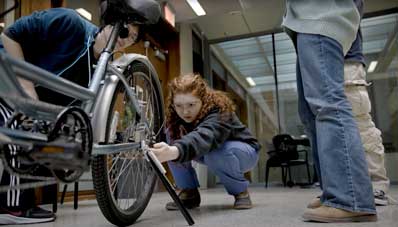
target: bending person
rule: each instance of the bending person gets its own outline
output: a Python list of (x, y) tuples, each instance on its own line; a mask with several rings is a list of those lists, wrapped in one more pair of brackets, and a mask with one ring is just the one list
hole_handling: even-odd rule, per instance
[[(53, 8), (47, 10), (39, 11), (19, 19), (5, 30), (1, 37), (2, 41), (1, 50), (4, 46), (5, 51), (12, 56), (26, 61), (74, 83), (87, 87), (89, 83), (93, 67), (104, 48), (112, 30), (112, 25), (105, 25), (99, 28), (80, 16), (75, 10), (64, 8)], [(33, 188), (26, 190), (11, 190), (7, 193), (0, 194), (0, 224), (21, 224), (54, 221), (54, 213), (41, 209), (35, 205), (35, 197)], [(32, 82), (18, 78), (23, 88), (32, 98), (55, 104), (67, 106), (72, 103), (73, 99), (40, 86), (36, 86)], [(118, 38), (114, 51), (120, 51), (136, 42), (138, 37), (139, 25), (159, 18), (154, 13), (151, 18), (136, 14), (134, 23), (126, 24), (125, 31), (127, 38)], [(3, 126), (11, 115), (13, 110), (0, 99), (0, 126)], [(23, 182), (17, 176), (11, 175), (4, 171), (1, 181), (1, 185), (17, 185)], [(150, 6), (158, 7), (160, 16), (160, 6), (152, 0), (135, 1), (137, 12)], [(109, 3), (107, 7), (112, 8)]]
[[(244, 177), (244, 173), (252, 169), (258, 161), (258, 152), (260, 145), (245, 126), (241, 123), (235, 114), (232, 102), (225, 94), (219, 91), (212, 90), (199, 75), (188, 74), (174, 79), (169, 85), (168, 103), (166, 108), (167, 128), (167, 133), (170, 145), (163, 143), (154, 144), (153, 151), (161, 162), (169, 161), (168, 163), (178, 188), (181, 189), (179, 196), (183, 203), (188, 208), (198, 207), (200, 203), (199, 185), (196, 173), (192, 166), (191, 161), (193, 160), (207, 166), (209, 170), (219, 177), (227, 192), (235, 198), (234, 209), (250, 209), (252, 205), (248, 190), (249, 181)], [(166, 209), (171, 210), (178, 209), (175, 203), (171, 202), (166, 205)]]

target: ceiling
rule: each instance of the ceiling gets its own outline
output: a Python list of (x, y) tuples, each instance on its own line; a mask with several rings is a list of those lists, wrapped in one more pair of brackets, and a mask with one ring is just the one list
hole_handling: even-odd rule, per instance
[[(266, 91), (271, 91), (275, 89), (274, 72), (274, 66), (272, 40), (272, 35), (264, 35), (248, 38), (223, 42), (215, 44), (232, 65), (238, 70), (240, 76), (244, 78), (249, 77), (253, 78), (256, 85), (248, 89), (252, 93), (260, 93)], [(378, 60), (378, 66), (374, 72), (383, 72), (390, 66), (393, 59), (396, 56), (397, 44), (398, 14), (390, 14), (388, 15), (364, 19), (361, 24), (363, 39), (363, 49), (367, 65), (372, 61)], [(293, 90), (295, 93), (296, 83), (296, 54), (292, 43), (290, 39), (284, 32), (275, 34), (275, 51), (277, 66), (277, 76), (280, 90)]]
[[(272, 114), (272, 106), (261, 105), (265, 103), (273, 103), (272, 96), (263, 93), (275, 90), (272, 45), (272, 40), (269, 34), (275, 31), (279, 32), (285, 5), (285, 0), (199, 0), (207, 14), (198, 18), (185, 0), (157, 0), (162, 3), (167, 2), (173, 7), (176, 13), (176, 22), (192, 24), (212, 43), (212, 50), (243, 88), (248, 91), (264, 111)], [(367, 60), (380, 60), (379, 65), (375, 72), (382, 72), (396, 57), (397, 42), (393, 42), (396, 38), (398, 31), (392, 32), (398, 20), (397, 15), (387, 18), (367, 19), (362, 22), (364, 38), (364, 48)], [(296, 57), (293, 46), (289, 38), (283, 33), (276, 33), (275, 38), (279, 89), (283, 90), (280, 96), (296, 98), (295, 83), (295, 65)], [(365, 0), (365, 13), (372, 13), (390, 9), (398, 9), (398, 0)], [(83, 7), (97, 9), (98, 0), (80, 1), (76, 0), (67, 0), (71, 8)], [(246, 81), (247, 76), (253, 77), (256, 87), (250, 87)], [(98, 20), (98, 15), (94, 13), (94, 21)]]
[[(244, 88), (248, 92), (271, 119), (275, 119), (274, 112), (274, 98), (272, 94), (275, 90), (272, 38), (269, 34), (275, 31), (279, 31), (284, 11), (285, 1), (281, 0), (199, 0), (207, 14), (198, 18), (185, 0), (167, 0), (173, 6), (176, 12), (176, 22), (194, 24), (212, 44), (212, 50)], [(379, 65), (376, 69), (374, 75), (381, 71), (397, 59), (397, 44), (398, 14), (388, 16), (366, 19), (361, 22), (364, 39), (364, 51), (367, 61), (379, 60)], [(277, 73), (280, 95), (280, 99), (288, 100), (297, 99), (295, 67), (296, 56), (292, 42), (284, 32), (275, 34), (275, 49), (277, 64)], [(365, 0), (365, 13), (372, 13), (392, 9), (398, 7), (398, 0)], [(246, 81), (246, 77), (252, 77), (256, 85), (252, 87)]]
[[(176, 12), (176, 22), (191, 23), (197, 24), (200, 29), (210, 41), (216, 41), (222, 39), (230, 39), (234, 37), (244, 36), (252, 34), (262, 33), (280, 28), (285, 5), (285, 1), (281, 0), (198, 0), (206, 12), (206, 16), (197, 17), (185, 0), (168, 0), (164, 2), (170, 3)], [(374, 12), (398, 7), (398, 0), (365, 0), (365, 13)]]

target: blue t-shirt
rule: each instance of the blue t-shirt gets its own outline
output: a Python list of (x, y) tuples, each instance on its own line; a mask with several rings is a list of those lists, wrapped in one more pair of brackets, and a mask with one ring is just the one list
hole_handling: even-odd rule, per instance
[(53, 8), (47, 10), (37, 11), (30, 15), (18, 19), (14, 24), (7, 28), (4, 32), (7, 36), (21, 45), (23, 52), (26, 61), (57, 75), (74, 62), (87, 51), (98, 29), (96, 26), (90, 23), (80, 16), (75, 10), (64, 8)]
[[(37, 66), (82, 86), (87, 86), (90, 77), (89, 72), (93, 72), (92, 65), (95, 61), (92, 51), (92, 45), (95, 36), (98, 31), (98, 27), (92, 24), (80, 16), (75, 10), (64, 8), (53, 8), (48, 10), (38, 11), (28, 16), (22, 17), (4, 31), (7, 36), (20, 44), (26, 61)], [(67, 105), (74, 100), (61, 94), (37, 85), (36, 90), (40, 100), (61, 105)]]

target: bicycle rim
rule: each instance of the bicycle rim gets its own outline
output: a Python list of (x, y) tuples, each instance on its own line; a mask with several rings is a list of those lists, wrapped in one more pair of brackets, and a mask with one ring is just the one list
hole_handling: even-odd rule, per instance
[[(152, 194), (155, 183), (156, 177), (155, 173), (148, 162), (144, 158), (142, 151), (138, 150), (133, 150), (130, 152), (125, 152), (117, 154), (99, 156), (94, 159), (92, 168), (94, 185), (98, 203), (105, 217), (112, 223), (121, 226), (132, 224), (142, 213), (147, 205)], [(145, 133), (145, 139), (147, 143), (153, 142), (153, 137), (160, 129), (163, 122), (163, 103), (161, 99), (161, 93), (154, 78), (151, 77), (146, 66), (140, 63), (134, 63), (128, 67), (126, 77), (130, 87), (135, 93), (139, 103), (142, 108), (148, 123), (149, 133)], [(127, 142), (137, 142), (143, 138), (138, 136), (136, 116), (130, 100), (125, 91), (125, 87), (119, 82), (112, 102), (110, 112), (108, 116), (106, 141), (113, 144)]]

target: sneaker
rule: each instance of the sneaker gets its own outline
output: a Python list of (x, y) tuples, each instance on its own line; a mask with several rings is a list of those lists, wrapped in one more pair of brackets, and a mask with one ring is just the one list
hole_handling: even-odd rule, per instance
[(307, 208), (312, 209), (314, 209), (320, 207), (322, 204), (320, 198), (321, 197), (317, 197), (313, 199), (307, 206)]
[(374, 193), (374, 200), (376, 205), (379, 206), (387, 206), (388, 204), (388, 200), (387, 196), (386, 196), (384, 191), (380, 190), (375, 190)]
[(307, 209), (302, 218), (306, 221), (311, 221), (327, 223), (342, 222), (373, 222), (377, 221), (377, 215), (372, 213), (360, 212), (352, 212), (341, 209), (325, 206), (321, 205), (320, 207), (313, 209)]
[(50, 222), (55, 220), (55, 215), (53, 212), (45, 210), (39, 207), (34, 207), (36, 208), (32, 208), (25, 211), (11, 211), (4, 208), (0, 208), (0, 224), (8, 224), (6, 225), (15, 224), (30, 224), (37, 223)]
[(235, 195), (235, 201), (233, 207), (235, 209), (248, 209), (252, 208), (252, 203), (250, 197), (250, 196), (247, 190), (244, 190), (246, 191), (240, 193), (237, 195)]
[[(183, 189), (178, 195), (183, 205), (188, 209), (192, 209), (198, 207), (199, 207), (201, 200), (200, 194), (198, 189), (196, 188), (194, 189)], [(170, 202), (166, 204), (166, 209), (169, 210), (178, 210), (178, 206), (173, 202)]]

